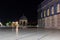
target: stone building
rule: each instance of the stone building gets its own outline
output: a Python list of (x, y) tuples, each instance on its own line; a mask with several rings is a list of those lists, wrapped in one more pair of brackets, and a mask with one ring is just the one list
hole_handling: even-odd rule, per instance
[(60, 29), (60, 0), (44, 0), (39, 6), (37, 12), (38, 10), (38, 23), (39, 27), (46, 28), (47, 28)]
[(22, 24), (22, 26), (26, 26), (28, 24), (28, 20), (27, 20), (26, 16), (22, 15), (24, 16), (20, 17), (19, 23), (20, 27)]

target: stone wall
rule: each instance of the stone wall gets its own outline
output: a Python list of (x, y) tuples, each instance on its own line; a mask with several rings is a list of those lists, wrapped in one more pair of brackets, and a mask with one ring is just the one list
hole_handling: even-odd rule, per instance
[(39, 23), (38, 22), (39, 26), (40, 27), (51, 29), (60, 29), (60, 14), (58, 14), (56, 15), (51, 16), (44, 18), (43, 18), (38, 21)]
[(45, 18), (45, 28), (57, 29), (60, 29), (60, 14), (56, 15), (55, 15), (48, 17)]

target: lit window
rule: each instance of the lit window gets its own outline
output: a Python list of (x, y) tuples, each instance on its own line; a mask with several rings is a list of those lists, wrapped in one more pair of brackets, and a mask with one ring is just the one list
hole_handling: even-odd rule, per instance
[(54, 14), (54, 7), (52, 7), (52, 11), (51, 9), (52, 14)]
[(60, 4), (57, 4), (57, 13), (59, 13), (60, 11)]
[(50, 12), (49, 8), (47, 11), (47, 15), (49, 16)]
[(46, 11), (44, 11), (44, 18), (46, 15)]

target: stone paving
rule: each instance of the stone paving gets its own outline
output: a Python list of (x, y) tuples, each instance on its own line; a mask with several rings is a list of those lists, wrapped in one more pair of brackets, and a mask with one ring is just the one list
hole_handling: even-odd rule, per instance
[(17, 40), (15, 39), (20, 40), (60, 40), (60, 30), (53, 30), (41, 29), (19, 29), (19, 33), (17, 38), (16, 35), (15, 30), (12, 31), (11, 29), (3, 29), (5, 30), (0, 29), (0, 40)]

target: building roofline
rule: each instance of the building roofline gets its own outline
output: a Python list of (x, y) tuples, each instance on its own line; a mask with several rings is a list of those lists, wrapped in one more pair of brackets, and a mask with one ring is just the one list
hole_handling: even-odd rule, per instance
[(55, 1), (56, 3), (58, 0), (57, 1), (53, 0), (41, 8), (41, 9), (46, 7), (48, 5)]

